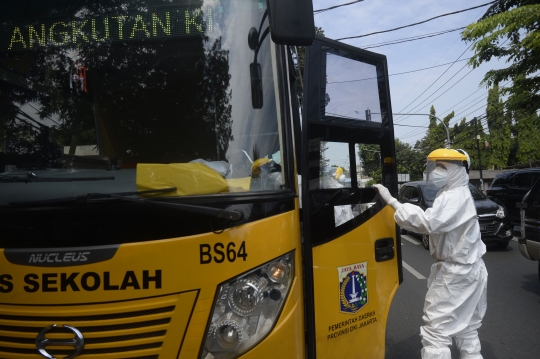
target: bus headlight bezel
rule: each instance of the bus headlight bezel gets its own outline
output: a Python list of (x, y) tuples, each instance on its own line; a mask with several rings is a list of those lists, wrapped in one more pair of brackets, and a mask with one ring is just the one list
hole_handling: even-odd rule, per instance
[(275, 326), (292, 285), (294, 274), (294, 250), (288, 253), (246, 272), (223, 283), (218, 286), (214, 303), (199, 358), (234, 359), (248, 351), (265, 338)]

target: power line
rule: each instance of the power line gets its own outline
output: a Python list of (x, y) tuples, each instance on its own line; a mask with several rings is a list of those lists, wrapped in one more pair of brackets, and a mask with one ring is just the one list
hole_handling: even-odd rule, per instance
[(404, 108), (399, 112), (402, 112), (410, 106), (437, 82), (453, 65), (469, 50), (472, 45), (472, 42), (459, 57), (453, 62), (452, 63), (438, 78), (427, 88), (418, 96)]
[(364, 1), (365, 0), (357, 0), (352, 2), (339, 5), (332, 6), (327, 8), (316, 10), (312, 11), (315, 15), (328, 11), (341, 7), (351, 5)]
[[(407, 138), (409, 138), (417, 135), (420, 132), (417, 132), (417, 130), (410, 132), (410, 135), (406, 136), (407, 134), (401, 137), (402, 139)], [(435, 139), (437, 141), (442, 141), (446, 140), (446, 136), (445, 135), (441, 135), (445, 137), (443, 138), (442, 136), (439, 140), (436, 136)], [(450, 128), (450, 122), (449, 124), (449, 130)], [(430, 126), (426, 127), (429, 128), (429, 127)], [(455, 135), (454, 138), (456, 138)], [(467, 121), (466, 123), (468, 123)]]
[[(447, 63), (419, 69), (409, 71), (398, 73), (387, 75), (390, 76), (395, 76), (400, 75), (417, 72), (444, 66), (450, 64), (452, 64), (452, 62), (448, 63)], [(327, 84), (343, 83), (356, 82), (373, 79), (377, 79), (377, 77), (369, 77), (371, 78), (366, 78), (354, 80), (341, 81), (329, 82)], [(455, 62), (458, 62), (465, 61), (471, 59), (469, 58), (465, 58), (467, 59), (462, 59)]]
[(451, 111), (457, 111), (461, 109), (466, 106), (472, 102), (477, 100), (478, 98), (482, 97), (486, 98), (487, 96), (486, 92), (478, 97), (477, 97), (466, 104), (460, 108), (454, 109), (454, 107), (458, 105), (464, 101), (468, 99), (470, 99), (471, 95), (481, 90), (483, 88), (478, 88), (478, 89), (461, 100), (457, 103), (451, 106), (452, 107), (448, 109), (441, 112), (443, 114), (445, 114)]
[[(475, 117), (482, 125), (484, 131), (484, 127), (489, 130), (489, 127), (487, 123), (487, 116), (488, 115), (485, 114)], [(460, 136), (470, 135), (469, 134), (460, 132), (456, 135), (455, 133), (453, 136), (453, 142), (458, 141), (464, 139)], [(447, 139), (445, 134), (443, 134), (439, 136), (441, 137), (432, 137), (433, 140), (437, 142), (440, 141), (446, 141)], [(470, 120), (465, 122), (464, 125), (470, 125), (472, 120), (473, 119)], [(415, 135), (413, 135), (409, 136), (401, 137), (402, 139), (407, 138), (414, 136)], [(450, 128), (450, 124), (449, 122), (449, 126)]]
[[(481, 97), (485, 98), (484, 99), (488, 97), (489, 93), (486, 93), (470, 101), (461, 107), (456, 109), (453, 109), (453, 111), (458, 111), (467, 106), (471, 103), (477, 100)], [(457, 103), (452, 106), (452, 107), (456, 106), (466, 100), (470, 98), (471, 95), (477, 92), (483, 88), (480, 88), (475, 91)], [(498, 89), (503, 89), (507, 88), (506, 85), (512, 81), (508, 81), (505, 83), (500, 85)], [(446, 113), (450, 112), (450, 109), (446, 110), (441, 113)]]
[[(433, 100), (434, 101), (439, 98), (447, 92), (452, 88), (458, 83), (471, 73), (475, 68), (473, 68), (464, 76), (450, 87), (445, 91)], [(447, 81), (447, 82), (437, 89), (433, 94), (429, 96), (421, 103), (415, 107), (414, 106), (413, 110), (417, 108), (417, 107), (423, 103), (428, 99), (447, 83), (451, 78)], [(415, 135), (419, 133), (418, 131), (412, 131), (408, 133), (411, 134), (415, 133), (413, 134)], [(456, 74), (462, 70), (464, 68), (462, 68), (455, 74), (451, 77), (453, 78)], [(400, 119), (401, 122), (403, 120), (409, 117), (405, 117), (405, 118)], [(510, 82), (509, 80), (505, 85)], [(476, 110), (483, 108), (481, 107)], [(470, 113), (466, 115), (468, 116)], [(507, 41), (506, 39), (505, 43)], [(456, 116), (456, 114), (453, 115)], [(412, 136), (413, 135), (409, 136), (412, 137)], [(435, 81), (436, 82), (438, 79)], [(464, 100), (460, 101), (461, 102)], [(477, 110), (473, 111), (474, 112)], [(463, 110), (462, 112), (464, 112)], [(444, 111), (443, 113), (445, 113)]]
[[(464, 125), (471, 125), (474, 118), (480, 122), (483, 131), (487, 131), (486, 135), (490, 134), (489, 133), (489, 126), (487, 120), (488, 115), (492, 112), (486, 112), (488, 113), (477, 116), (470, 120), (465, 122)], [(525, 109), (515, 110), (509, 110), (503, 111), (503, 116), (506, 116), (509, 112), (513, 112), (516, 115), (523, 115), (520, 117), (514, 116), (513, 119), (516, 122), (520, 121), (528, 115), (523, 112), (527, 109), (532, 109), (537, 103), (530, 103)], [(462, 140), (464, 138), (461, 136), (467, 136), (471, 134), (461, 132), (453, 136), (453, 142)], [(446, 140), (446, 136), (442, 135), (441, 136), (432, 138), (436, 141), (442, 141)], [(474, 112), (482, 108), (482, 106), (467, 114), (464, 118)], [(403, 139), (408, 137), (402, 137)], [(495, 109), (491, 111), (496, 111)]]
[[(48, 118), (57, 125), (59, 126), (61, 125), (49, 116), (46, 115), (44, 116)], [(26, 104), (35, 110), (38, 111), (39, 114), (39, 110), (33, 106), (29, 103)]]
[(487, 107), (487, 103), (479, 107), (474, 110), (463, 116), (463, 117), (467, 118), (466, 117), (469, 115), (476, 112), (477, 111), (485, 107)]
[[(402, 139), (416, 136), (421, 133), (421, 131), (415, 130), (405, 134), (402, 138), (401, 136)], [(476, 118), (479, 120), (485, 119), (483, 125), (487, 128), (489, 129), (489, 126), (487, 124), (487, 115), (481, 115)], [(471, 114), (479, 110), (485, 106), (480, 106), (480, 107), (476, 109), (464, 116), (462, 117), (465, 118)], [(455, 117), (455, 121), (454, 124), (455, 126), (459, 120), (463, 119), (460, 117)], [(449, 119), (448, 123), (448, 127), (449, 129), (452, 124)], [(442, 138), (439, 140), (443, 141), (447, 139), (446, 138)], [(471, 121), (464, 123), (467, 124)], [(417, 127), (421, 127), (423, 126), (419, 126)], [(455, 136), (454, 139), (456, 138)]]
[(428, 126), (420, 126), (410, 125), (398, 124), (394, 124), (394, 126), (410, 127), (428, 128)]
[[(435, 94), (451, 80), (468, 65), (466, 64), (459, 70), (442, 85), (430, 95), (412, 109), (410, 110), (412, 111), (416, 109), (428, 100), (432, 96)], [(467, 76), (473, 71), (474, 71), (474, 67), (466, 74), (460, 79), (457, 81), (440, 95), (431, 101), (434, 101), (439, 98), (447, 92)], [(403, 120), (407, 118), (407, 117), (404, 118), (400, 120)]]
[[(455, 113), (454, 116), (457, 117), (459, 113), (460, 114), (466, 111), (475, 106), (479, 103), (485, 100), (488, 96), (487, 94), (486, 96), (475, 103), (468, 107), (462, 111)], [(466, 117), (465, 115), (464, 117)]]
[(399, 44), (401, 43), (414, 41), (437, 36), (465, 29), (465, 27), (461, 27), (459, 28), (452, 29), (448, 30), (445, 30), (433, 33), (415, 36), (413, 37), (395, 40), (364, 46), (358, 46), (364, 49), (368, 49), (373, 48), (385, 46)]
[[(452, 138), (452, 142), (460, 141), (463, 140), (463, 136), (467, 136), (470, 134), (461, 132), (456, 135), (455, 133)], [(444, 134), (437, 136), (433, 136), (431, 139), (436, 142), (443, 142), (447, 140), (447, 138), (445, 134)], [(472, 119), (464, 123), (464, 125), (470, 125), (472, 120)], [(482, 119), (481, 115), (480, 117), (476, 117), (477, 121)], [(403, 137), (401, 138), (405, 138), (407, 137)]]
[(473, 7), (453, 12), (447, 13), (440, 15), (434, 17), (423, 21), (395, 28), (371, 33), (360, 35), (341, 38), (335, 40), (344, 40), (365, 37), (382, 33), (390, 32), (398, 30), (409, 27), (415, 26), (421, 24), (443, 17), (460, 13), (468, 11), (489, 5), (493, 4), (495, 1), (487, 3)]
[[(416, 136), (422, 132), (418, 130), (414, 130), (404, 135), (402, 138), (408, 138)], [(462, 117), (465, 118), (472, 113), (473, 113), (485, 106), (487, 105), (484, 105), (476, 109), (464, 116)], [(461, 116), (459, 119), (455, 114), (453, 117), (454, 118), (457, 120), (454, 122), (454, 126), (458, 121), (460, 121)], [(453, 118), (449, 119), (448, 128), (452, 125), (450, 121)], [(440, 140), (446, 140), (446, 138), (442, 139)]]
[[(463, 77), (455, 83), (449, 88), (436, 98), (434, 100), (438, 99), (452, 88), (458, 83), (471, 73), (475, 68), (472, 69)], [(446, 83), (464, 68), (464, 67), (461, 69), (455, 74), (444, 84), (440, 87), (423, 101), (420, 104), (424, 103), (430, 97), (443, 87)], [(428, 89), (444, 75), (444, 74), (453, 64), (452, 65), (428, 87)], [(408, 105), (404, 108), (406, 108), (409, 106), (413, 103), (427, 91), (427, 89)], [(401, 121), (409, 117), (405, 117), (398, 120), (399, 121)], [(419, 105), (418, 105), (412, 109), (415, 110)], [(505, 40), (503, 44), (505, 43), (509, 39)], [(510, 82), (509, 80), (505, 85)], [(467, 48), (465, 51), (469, 50)], [(459, 56), (461, 57), (463, 54)], [(410, 132), (411, 133), (415, 131)]]
[[(417, 82), (412, 87), (408, 89), (407, 93), (398, 101), (395, 103), (401, 103), (404, 99), (408, 97), (411, 92), (422, 82), (429, 72), (427, 72), (420, 78), (419, 78)], [(456, 38), (454, 42), (448, 47), (442, 55), (436, 62), (437, 65), (445, 56), (449, 51), (460, 39), (461, 38)], [(477, 17), (481, 15), (481, 13), (485, 10), (481, 9), (480, 8), (480, 13), (479, 11)]]
[(404, 72), (393, 74), (392, 74), (388, 76), (393, 76), (405, 74), (422, 71), (438, 67), (440, 67), (457, 62), (465, 61), (471, 59), (469, 58), (464, 58), (466, 59), (456, 60), (458, 61), (443, 64), (437, 65), (430, 67)]
[[(484, 117), (480, 116), (478, 117), (474, 117), (470, 120), (464, 123), (464, 126), (470, 126), (472, 125), (472, 121), (475, 119), (481, 123), (482, 131), (486, 130), (483, 128), (488, 125), (487, 124)], [(461, 141), (463, 141), (468, 138), (467, 137), (471, 135), (471, 133), (463, 132), (459, 132), (459, 133), (454, 135), (453, 138), (453, 143)], [(436, 142), (442, 141), (446, 140), (446, 138), (441, 136), (442, 137), (435, 137), (432, 139)]]

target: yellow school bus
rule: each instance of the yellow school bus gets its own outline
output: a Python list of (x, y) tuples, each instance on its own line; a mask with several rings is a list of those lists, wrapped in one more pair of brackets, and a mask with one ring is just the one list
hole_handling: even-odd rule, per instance
[[(400, 245), (392, 210), (383, 203), (364, 174), (376, 172), (395, 196), (397, 189), (393, 129), (386, 57), (315, 35), (311, 1), (217, 0), (45, 0), (0, 4), (0, 359), (68, 358), (87, 359), (384, 358), (386, 325), (392, 299), (402, 279)], [(305, 56), (298, 57), (299, 46), (305, 46)]]

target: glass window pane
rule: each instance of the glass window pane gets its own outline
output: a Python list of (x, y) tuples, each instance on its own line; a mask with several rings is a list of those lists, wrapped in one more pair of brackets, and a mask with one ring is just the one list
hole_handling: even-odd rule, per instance
[(513, 183), (513, 187), (522, 188), (529, 188), (531, 187), (531, 183), (532, 177), (530, 174), (520, 174), (515, 176)]
[[(107, 180), (33, 184), (43, 189), (33, 191), (1, 190), (0, 202), (40, 200), (99, 192), (121, 192), (176, 187), (167, 196), (179, 196), (284, 189), (280, 118), (275, 57), (276, 49), (269, 36), (262, 40), (255, 55), (246, 42), (249, 29), (260, 26), (266, 10), (266, 2), (254, 1), (129, 0), (104, 4), (97, 0), (83, 1), (42, 1), (24, 15), (17, 4), (4, 5), (0, 14), (5, 20), (0, 31), (0, 89), (2, 125), (0, 129), (0, 173), (7, 171), (13, 176), (25, 177), (30, 169), (39, 177), (87, 177), (116, 177), (115, 181)], [(260, 108), (253, 108), (250, 69), (253, 65), (258, 68), (260, 79)]]
[(320, 188), (351, 188), (351, 176), (348, 143), (330, 142), (323, 141), (319, 143), (321, 148), (320, 167)]
[(356, 144), (355, 151), (357, 157), (356, 164), (357, 162), (358, 187), (363, 188), (371, 182), (380, 183), (381, 176), (382, 172), (381, 151), (380, 145), (366, 144)]
[[(353, 119), (381, 122), (381, 107), (379, 97), (379, 90), (377, 72), (377, 66), (345, 57), (329, 52), (327, 55), (327, 69), (325, 105), (325, 116), (335, 116)], [(351, 74), (355, 74), (352, 79)]]
[(403, 199), (408, 200), (412, 197), (411, 196), (412, 188), (408, 186), (403, 190)]

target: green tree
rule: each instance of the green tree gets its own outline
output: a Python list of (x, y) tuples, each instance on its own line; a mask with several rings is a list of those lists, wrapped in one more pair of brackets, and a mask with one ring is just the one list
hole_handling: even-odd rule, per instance
[[(540, 143), (540, 118), (536, 110), (529, 108), (525, 108), (520, 110), (515, 110), (512, 112), (514, 116), (515, 155), (515, 159), (513, 164), (517, 164), (530, 163), (540, 158), (540, 148), (537, 143)], [(523, 93), (516, 95), (527, 96)]]
[(436, 149), (446, 147), (447, 143), (447, 134), (445, 124), (448, 129), (450, 119), (454, 116), (453, 112), (448, 115), (442, 119), (444, 125), (437, 119), (436, 115), (436, 111), (433, 105), (430, 109), (429, 123), (427, 132), (425, 137), (420, 140), (416, 147), (420, 150), (427, 155), (432, 151)]
[[(455, 124), (453, 128), (449, 128), (449, 121), (455, 116), (453, 111), (442, 119), (443, 122), (449, 129), (449, 134), (451, 142), (451, 148), (465, 150), (470, 156), (472, 169), (479, 169), (478, 155), (476, 138), (477, 134), (480, 136), (482, 162), (484, 167), (485, 160), (484, 141), (488, 138), (480, 121), (476, 127), (475, 122), (471, 121), (467, 122), (467, 118), (463, 118), (460, 122)], [(436, 117), (436, 109), (432, 106), (430, 110), (430, 122), (425, 136), (415, 144), (414, 148), (418, 154), (418, 159), (424, 166), (425, 160), (429, 153), (436, 149), (446, 147), (447, 135), (445, 127)]]
[(493, 58), (506, 59), (509, 64), (506, 68), (488, 71), (484, 77), (482, 83), (491, 86), (506, 81), (512, 80), (513, 84), (501, 89), (502, 94), (508, 95), (506, 103), (508, 109), (515, 110), (539, 110), (540, 104), (540, 0), (498, 0), (489, 8), (480, 20), (467, 26), (461, 36), (464, 41), (474, 42), (473, 49), (475, 53), (468, 63), (475, 68), (485, 62), (489, 62)]
[(358, 154), (361, 160), (362, 170), (361, 175), (367, 177), (374, 177), (374, 173), (375, 175), (378, 170), (380, 178), (381, 159), (380, 146), (373, 144), (360, 144), (358, 148)]
[[(452, 137), (453, 139), (452, 148), (457, 149), (463, 149), (468, 153), (471, 160), (471, 168), (478, 168), (477, 154), (476, 145), (476, 131), (475, 126), (472, 122), (467, 122), (467, 118), (463, 118), (459, 123), (460, 124), (456, 123), (452, 129)], [(479, 127), (478, 129), (479, 133), (484, 133)]]
[[(479, 169), (478, 149), (478, 145), (480, 145), (480, 153), (483, 169), (487, 169), (486, 162), (489, 154), (486, 151), (485, 143), (489, 138), (485, 131), (481, 120), (474, 118), (469, 121), (464, 117), (459, 124), (455, 124), (451, 131), (452, 144), (451, 148), (456, 149), (461, 149), (467, 152), (470, 158), (471, 164), (471, 169)], [(477, 136), (481, 139), (477, 142)]]
[(398, 139), (395, 139), (395, 146), (396, 158), (397, 172), (401, 174), (410, 174), (410, 180), (413, 181), (420, 180), (423, 178), (423, 174), (425, 167), (426, 159), (427, 155), (421, 151), (412, 147), (410, 144), (402, 142)]
[(483, 151), (487, 154), (483, 160), (483, 168), (502, 169), (507, 167), (513, 139), (511, 135), (511, 118), (505, 117), (504, 107), (504, 103), (500, 97), (498, 84), (488, 91), (486, 114), (487, 125), (489, 132), (487, 139), (489, 146)]

